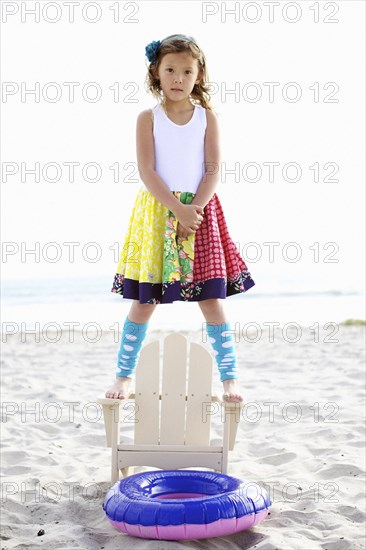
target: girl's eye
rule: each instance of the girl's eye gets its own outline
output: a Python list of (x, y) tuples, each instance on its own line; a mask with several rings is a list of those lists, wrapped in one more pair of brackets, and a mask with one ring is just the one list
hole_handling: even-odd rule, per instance
[[(192, 74), (192, 71), (191, 70), (187, 70), (186, 73)], [(170, 68), (165, 69), (168, 71), (172, 71), (174, 69)]]

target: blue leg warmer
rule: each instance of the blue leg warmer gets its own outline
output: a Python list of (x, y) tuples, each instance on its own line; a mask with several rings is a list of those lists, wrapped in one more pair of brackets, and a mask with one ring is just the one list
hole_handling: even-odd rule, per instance
[(135, 323), (129, 320), (127, 315), (124, 324), (120, 344), (120, 348), (118, 353), (117, 368), (116, 376), (133, 377), (132, 375), (137, 364), (143, 341), (145, 339), (146, 333), (149, 323), (149, 321), (143, 324)]
[(208, 337), (214, 351), (216, 362), (219, 370), (221, 382), (228, 379), (238, 378), (237, 360), (233, 336), (233, 331), (230, 330), (230, 323), (223, 323), (219, 325), (210, 324), (206, 323), (206, 330)]

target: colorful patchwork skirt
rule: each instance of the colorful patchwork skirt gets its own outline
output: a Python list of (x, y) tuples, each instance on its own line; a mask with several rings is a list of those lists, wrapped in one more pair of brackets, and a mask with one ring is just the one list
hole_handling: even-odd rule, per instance
[[(147, 189), (141, 188), (138, 193), (133, 207), (115, 275), (111, 292), (122, 295), (125, 299), (135, 299), (142, 303), (162, 304), (177, 301), (199, 301), (215, 298), (223, 299), (229, 296), (245, 292), (255, 284), (245, 262), (229, 234), (221, 204), (218, 197), (215, 193), (205, 207), (202, 221), (197, 231), (186, 238), (179, 238), (176, 233), (178, 221), (174, 214), (154, 197)], [(183, 204), (190, 204), (196, 194), (189, 192), (174, 191), (172, 192)]]

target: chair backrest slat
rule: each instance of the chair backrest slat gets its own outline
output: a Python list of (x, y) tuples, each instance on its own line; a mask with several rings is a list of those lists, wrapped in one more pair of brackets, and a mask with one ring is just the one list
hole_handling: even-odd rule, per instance
[(202, 345), (194, 343), (190, 343), (189, 368), (189, 373), (187, 399), (186, 434), (185, 445), (195, 445), (210, 446), (210, 432), (212, 408), (211, 398), (212, 382), (212, 372), (213, 368), (211, 355)]
[[(135, 415), (126, 415), (136, 418), (134, 444), (209, 446), (212, 409), (213, 405), (211, 401), (213, 360), (210, 353), (202, 345), (195, 343), (190, 344), (188, 357), (188, 346), (187, 339), (183, 334), (175, 332), (165, 337), (163, 343), (162, 388), (159, 392), (160, 370), (160, 364), (159, 341), (153, 341), (142, 348), (136, 373), (135, 396)], [(161, 400), (159, 403), (159, 393), (161, 393)]]
[(187, 340), (181, 333), (172, 333), (165, 337), (164, 341), (163, 362), (163, 371), (161, 401), (160, 444), (179, 445), (184, 445), (185, 441), (185, 421), (186, 401), (185, 402), (186, 389)]
[[(135, 390), (135, 410), (131, 416), (134, 422), (134, 444), (148, 444), (159, 445), (159, 358), (159, 341), (153, 341), (142, 348), (139, 359), (138, 368), (136, 371)], [(131, 415), (126, 415), (127, 418)]]

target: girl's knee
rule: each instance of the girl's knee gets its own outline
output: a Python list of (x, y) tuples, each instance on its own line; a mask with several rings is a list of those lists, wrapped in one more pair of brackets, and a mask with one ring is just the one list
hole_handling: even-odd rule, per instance
[(220, 302), (218, 298), (214, 298), (216, 299), (210, 299), (199, 301), (198, 303), (202, 310), (203, 309), (215, 309), (220, 306)]
[(155, 309), (157, 304), (141, 304), (137, 299), (133, 304), (131, 308), (134, 313), (139, 316), (151, 316)]

